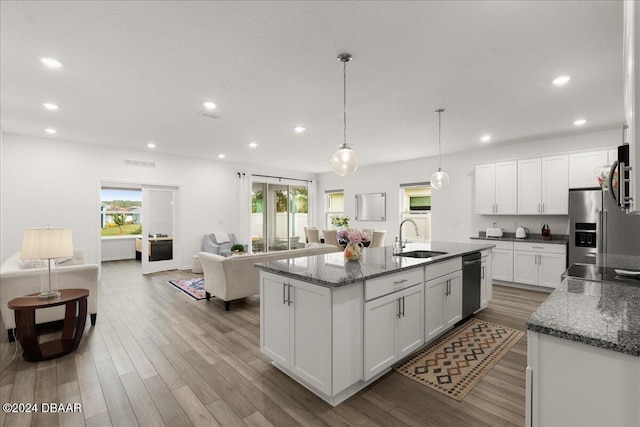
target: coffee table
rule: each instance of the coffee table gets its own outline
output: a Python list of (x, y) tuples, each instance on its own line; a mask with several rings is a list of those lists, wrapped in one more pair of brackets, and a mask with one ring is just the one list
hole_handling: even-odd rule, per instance
[[(61, 289), (61, 298), (43, 299), (38, 299), (38, 293), (31, 294), (11, 300), (8, 304), (9, 308), (14, 310), (16, 327), (19, 341), (23, 349), (23, 357), (26, 361), (33, 362), (48, 360), (70, 353), (77, 348), (82, 337), (86, 321), (88, 290), (84, 289)], [(65, 304), (65, 316), (61, 339), (39, 344), (35, 320), (36, 309), (59, 306)]]

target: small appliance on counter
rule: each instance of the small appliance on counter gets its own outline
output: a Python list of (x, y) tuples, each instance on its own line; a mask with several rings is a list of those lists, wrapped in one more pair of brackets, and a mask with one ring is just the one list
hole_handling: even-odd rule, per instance
[(491, 238), (498, 238), (503, 236), (503, 230), (502, 228), (494, 227), (488, 227), (486, 230), (486, 237)]
[(526, 238), (529, 231), (527, 228), (523, 227), (517, 227), (515, 234), (515, 238), (520, 239), (524, 239)]

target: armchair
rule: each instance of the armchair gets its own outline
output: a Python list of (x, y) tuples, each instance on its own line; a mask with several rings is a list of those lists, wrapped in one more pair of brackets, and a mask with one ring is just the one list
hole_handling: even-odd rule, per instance
[[(206, 252), (223, 256), (229, 256), (231, 253), (231, 247), (236, 244), (240, 244), (233, 233), (223, 233), (217, 232), (209, 234), (203, 236), (202, 244), (203, 252)], [(245, 248), (245, 252), (247, 249), (247, 245), (243, 245)]]

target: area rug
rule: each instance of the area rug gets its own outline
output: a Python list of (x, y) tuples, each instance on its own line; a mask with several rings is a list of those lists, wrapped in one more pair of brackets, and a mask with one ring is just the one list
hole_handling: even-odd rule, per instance
[(197, 277), (193, 278), (167, 281), (172, 285), (186, 294), (192, 298), (196, 300), (201, 300), (205, 298), (204, 281), (204, 277)]
[(397, 372), (447, 396), (460, 401), (523, 336), (524, 332), (486, 322), (476, 319), (471, 320), (441, 337), (426, 348), (395, 368)]

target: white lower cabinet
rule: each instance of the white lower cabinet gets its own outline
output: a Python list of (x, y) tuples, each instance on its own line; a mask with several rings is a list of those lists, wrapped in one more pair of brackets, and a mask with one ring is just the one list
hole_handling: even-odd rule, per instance
[(323, 393), (331, 394), (331, 301), (330, 290), (327, 288), (279, 276), (263, 277), (261, 281), (261, 320), (268, 319), (263, 328), (261, 347), (263, 353)]
[(566, 269), (566, 246), (555, 244), (537, 244), (514, 242), (514, 281), (520, 283), (555, 288), (561, 283), (561, 277)]
[[(456, 270), (445, 275), (425, 281), (425, 342), (430, 341), (462, 319), (462, 270)], [(462, 262), (459, 258), (457, 261)]]
[(394, 363), (416, 350), (424, 343), (424, 287), (422, 283), (408, 288), (364, 303), (364, 380), (369, 380), (385, 370)]
[(488, 304), (492, 297), (492, 249), (488, 249), (481, 252), (481, 297), (481, 308), (486, 308)]

